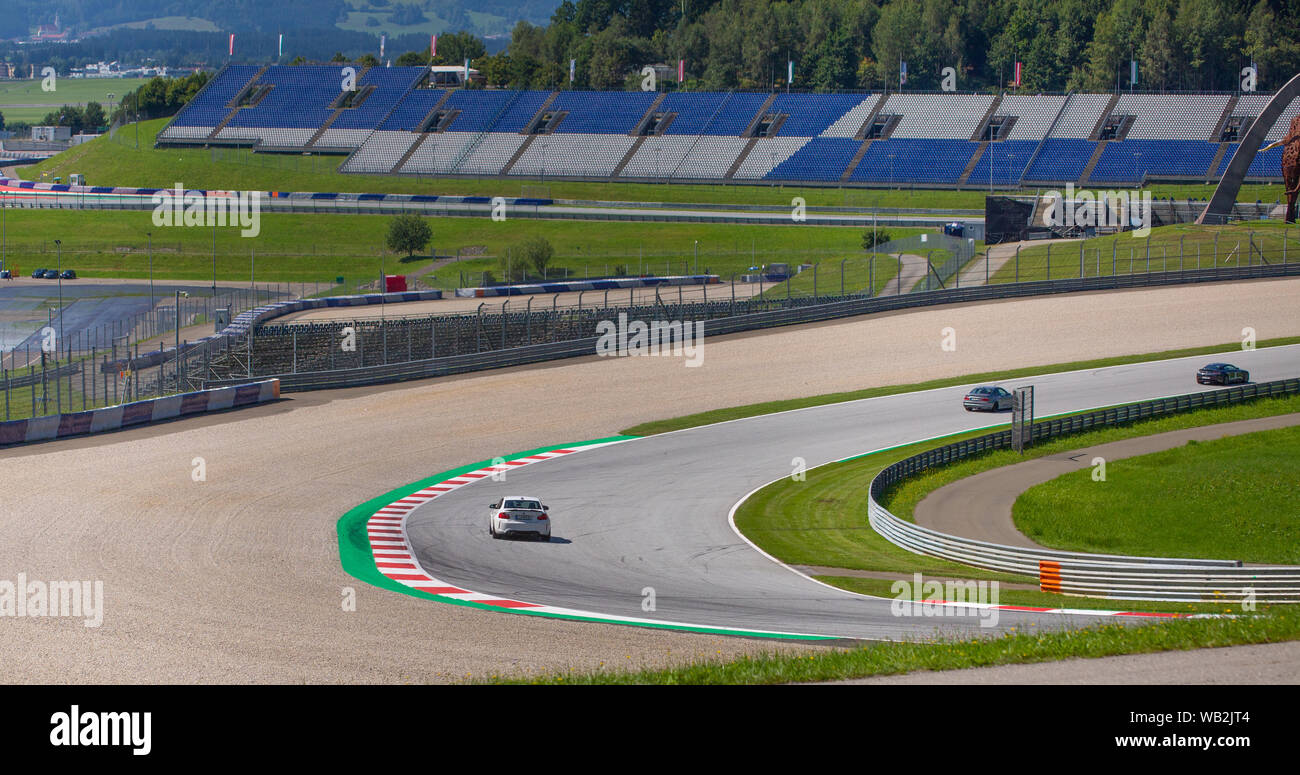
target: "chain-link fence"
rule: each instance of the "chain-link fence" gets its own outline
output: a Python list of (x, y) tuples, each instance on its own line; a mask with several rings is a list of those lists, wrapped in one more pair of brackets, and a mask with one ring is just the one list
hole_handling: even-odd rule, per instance
[(270, 285), (245, 288), (219, 288), (216, 295), (181, 294), (169, 288), (161, 289), (145, 311), (93, 326), (74, 326), (59, 313), (78, 301), (67, 297), (63, 308), (48, 308), (45, 325), (0, 357), (0, 398), (4, 420), (100, 408), (141, 398), (162, 396), (195, 388), (196, 382), (186, 379), (193, 355), (183, 356), (179, 371), (174, 358), (156, 366), (135, 370), (120, 364), (127, 359), (138, 360), (141, 353), (167, 350), (215, 333), (219, 321), (228, 321), (240, 312), (295, 295), (315, 286)]

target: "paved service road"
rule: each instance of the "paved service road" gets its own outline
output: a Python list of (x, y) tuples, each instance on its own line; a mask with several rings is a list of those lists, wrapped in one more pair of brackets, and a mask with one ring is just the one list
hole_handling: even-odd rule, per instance
[[(939, 629), (946, 633), (995, 632), (1036, 622), (1039, 627), (1080, 626), (1098, 621), (1094, 617), (1000, 612), (998, 628), (980, 629), (975, 616), (930, 618), (892, 616), (889, 602), (831, 589), (800, 576), (758, 553), (731, 530), (726, 516), (733, 505), (753, 489), (790, 473), (795, 456), (812, 466), (880, 448), (1007, 422), (1010, 415), (993, 416), (962, 411), (962, 386), (786, 412), (643, 438), (514, 470), (504, 482), (482, 481), (443, 495), (413, 512), (408, 524), (410, 539), (425, 570), (439, 579), (479, 592), (531, 602), (612, 614), (716, 626), (864, 638), (914, 637)], [(1200, 356), (1029, 378), (1003, 383), (1006, 388), (1034, 384), (1038, 416), (1205, 390), (1194, 382), (1195, 368), (1217, 357)], [(552, 509), (554, 537), (550, 543), (492, 540), (487, 531), (488, 504), (507, 492), (537, 495)], [(1300, 345), (1232, 353), (1230, 358), (1261, 382), (1300, 375)], [(655, 588), (656, 611), (650, 615), (640, 609), (645, 587)], [(863, 528), (867, 529), (864, 491)]]

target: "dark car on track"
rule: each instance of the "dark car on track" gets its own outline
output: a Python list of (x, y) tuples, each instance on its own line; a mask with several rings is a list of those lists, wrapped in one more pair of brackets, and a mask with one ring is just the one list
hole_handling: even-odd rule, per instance
[(1013, 404), (1013, 395), (1001, 387), (993, 386), (981, 386), (972, 389), (963, 396), (963, 407), (968, 411), (982, 410), (989, 411), (1000, 411), (1004, 408), (1011, 408)]
[(71, 269), (65, 270), (60, 274), (60, 279), (64, 279), (69, 280), (77, 279), (77, 275), (75, 271)]
[(1198, 384), (1217, 384), (1224, 385), (1248, 383), (1250, 379), (1248, 371), (1226, 363), (1210, 363), (1198, 370), (1196, 380)]
[(31, 273), (31, 278), (36, 279), (40, 279), (44, 277), (45, 269), (43, 268), (37, 268)]
[(59, 274), (58, 270), (52, 269), (46, 269), (42, 276), (45, 279), (59, 279)]

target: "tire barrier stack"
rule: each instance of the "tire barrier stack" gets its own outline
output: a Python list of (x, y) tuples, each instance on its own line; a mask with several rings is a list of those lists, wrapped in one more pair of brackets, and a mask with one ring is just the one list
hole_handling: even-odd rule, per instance
[[(1004, 430), (967, 440), (951, 443), (905, 459), (882, 470), (871, 483), (868, 504), (870, 526), (887, 540), (909, 551), (987, 569), (1039, 577), (1041, 590), (1102, 598), (1210, 602), (1300, 602), (1300, 566), (1244, 566), (1240, 561), (1142, 557), (1083, 553), (1001, 545), (946, 534), (903, 520), (889, 512), (879, 502), (890, 487), (912, 476), (991, 451), (1010, 448), (1011, 430)], [(1300, 394), (1300, 377), (1149, 401), (1039, 422), (1031, 427), (1034, 442), (1201, 408), (1242, 403), (1264, 397)]]

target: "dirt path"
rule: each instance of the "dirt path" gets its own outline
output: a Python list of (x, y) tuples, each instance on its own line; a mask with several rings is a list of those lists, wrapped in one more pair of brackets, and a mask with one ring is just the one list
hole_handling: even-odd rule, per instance
[[(685, 368), (674, 358), (589, 358), (376, 388), (296, 394), (278, 404), (94, 437), (0, 450), (0, 579), (102, 580), (106, 610), (101, 628), (70, 619), (5, 618), (0, 629), (0, 682), (429, 682), (529, 671), (651, 666), (778, 648), (770, 642), (490, 613), (415, 599), (368, 586), (341, 570), (335, 522), (356, 504), (439, 471), (542, 445), (608, 436), (639, 422), (729, 406), (1028, 366), (1235, 341), (1246, 324), (1273, 337), (1300, 333), (1299, 279), (1119, 291), (923, 309), (707, 340), (703, 367)], [(948, 325), (966, 333), (958, 352), (941, 351), (939, 331)], [(202, 458), (205, 478), (195, 482), (196, 458)], [(342, 605), (355, 592), (355, 612)]]
[(1045, 240), (1028, 240), (987, 246), (985, 260), (977, 260), (971, 263), (959, 274), (959, 286), (973, 286), (986, 284), (986, 279), (991, 280), (1006, 263), (1014, 258), (1018, 247), (1023, 248), (1049, 244), (1066, 243), (1079, 243), (1074, 239), (1049, 239)]
[(949, 484), (932, 492), (916, 506), (914, 516), (917, 524), (950, 534), (994, 543), (1031, 548), (1042, 548), (1017, 529), (1012, 518), (1012, 506), (1025, 490), (1069, 472), (1091, 467), (1093, 458), (1102, 456), (1108, 464), (1122, 459), (1161, 451), (1184, 445), (1190, 440), (1206, 441), (1258, 431), (1300, 425), (1300, 414), (1289, 414), (1199, 427), (1128, 439), (1070, 451), (987, 471)]

